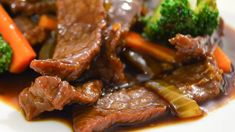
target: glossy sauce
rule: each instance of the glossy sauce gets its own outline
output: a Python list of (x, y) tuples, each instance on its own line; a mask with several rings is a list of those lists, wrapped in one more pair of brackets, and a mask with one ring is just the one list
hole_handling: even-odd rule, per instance
[[(31, 82), (38, 76), (35, 72), (29, 70), (20, 75), (16, 75), (6, 74), (0, 75), (0, 100), (9, 105), (20, 111), (20, 109), (18, 103), (18, 95), (25, 87), (30, 86)], [(215, 109), (219, 108), (224, 105), (231, 100), (235, 98), (235, 73), (231, 73), (224, 76), (225, 80), (225, 93), (217, 98), (213, 100), (201, 105), (202, 108), (207, 112), (209, 112)], [(134, 125), (126, 127), (114, 127), (108, 130), (112, 131), (116, 131), (125, 130), (125, 131), (132, 130), (136, 130), (140, 129), (160, 127), (173, 124), (180, 123), (187, 121), (193, 121), (201, 118), (196, 118), (184, 120), (176, 118), (168, 113), (168, 114), (164, 115), (158, 119), (152, 120), (143, 124)], [(72, 128), (72, 113), (71, 106), (68, 106), (62, 111), (47, 112), (43, 114), (39, 117), (39, 121), (52, 120), (54, 120), (62, 122), (68, 125)], [(223, 48), (233, 62), (234, 65), (235, 63), (235, 30), (228, 26), (225, 26), (225, 35), (223, 43)]]
[(30, 86), (31, 83), (36, 76), (36, 74), (32, 71), (27, 71), (20, 75), (12, 75), (7, 73), (7, 74), (0, 75), (0, 100), (4, 101), (4, 102), (13, 107), (17, 109), (19, 109), (18, 102), (18, 95), (25, 87)]

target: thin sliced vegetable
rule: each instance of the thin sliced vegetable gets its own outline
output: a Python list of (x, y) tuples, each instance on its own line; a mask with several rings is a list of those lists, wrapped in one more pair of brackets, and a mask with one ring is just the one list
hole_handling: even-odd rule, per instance
[(214, 52), (214, 56), (219, 68), (222, 70), (223, 70), (224, 73), (228, 73), (232, 71), (232, 63), (228, 56), (227, 56), (219, 46), (217, 46)]
[(139, 54), (135, 52), (130, 50), (127, 50), (123, 52), (123, 53), (125, 57), (132, 65), (145, 74), (150, 75), (148, 76), (153, 77), (154, 75), (154, 74), (152, 70), (148, 65), (145, 59)]
[(154, 81), (146, 83), (146, 87), (149, 88), (153, 89), (155, 91), (163, 98), (172, 106), (176, 113), (179, 118), (188, 118), (197, 117), (203, 115), (203, 111), (200, 108), (196, 101), (185, 96), (180, 93), (176, 87), (171, 85), (167, 85), (166, 83), (159, 81)]
[(47, 15), (43, 15), (40, 17), (39, 26), (44, 28), (48, 30), (55, 30), (57, 26), (57, 21), (53, 18)]
[(50, 39), (49, 39), (44, 43), (39, 52), (38, 57), (40, 60), (43, 60), (52, 58), (53, 52), (55, 46), (56, 36), (54, 32), (52, 32), (51, 35)]
[(5, 41), (8, 42), (11, 47), (13, 51), (13, 56), (11, 65), (9, 71), (12, 73), (20, 73), (20, 72), (24, 71), (31, 61), (31, 60), (35, 58), (36, 54), (28, 42), (20, 31), (15, 24), (11, 18), (7, 13), (1, 4), (0, 5), (0, 32), (2, 35)]
[(152, 43), (146, 40), (140, 35), (136, 33), (132, 32), (129, 32), (125, 37), (126, 46), (127, 46), (133, 49), (150, 55), (159, 60), (171, 63), (175, 63), (176, 61), (176, 55), (175, 51), (169, 48), (162, 46), (161, 45)]

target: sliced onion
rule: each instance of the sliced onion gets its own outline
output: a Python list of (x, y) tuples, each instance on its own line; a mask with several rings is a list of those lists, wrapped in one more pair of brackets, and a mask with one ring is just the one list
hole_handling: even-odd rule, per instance
[(180, 93), (176, 87), (171, 85), (167, 85), (165, 82), (157, 81), (152, 81), (147, 83), (146, 82), (146, 87), (149, 88), (153, 89), (155, 91), (164, 99), (169, 103), (176, 113), (176, 115), (180, 118), (188, 118), (197, 117), (203, 115), (203, 111), (200, 108), (200, 107), (195, 100), (189, 98)]

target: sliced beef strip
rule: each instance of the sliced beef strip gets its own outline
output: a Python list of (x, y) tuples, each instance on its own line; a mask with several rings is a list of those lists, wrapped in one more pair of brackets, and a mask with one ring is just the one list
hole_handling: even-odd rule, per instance
[(177, 55), (180, 60), (178, 61), (181, 61), (186, 62), (191, 60), (194, 59), (206, 58), (207, 56), (211, 56), (211, 54), (214, 50), (214, 48), (216, 45), (215, 43), (211, 43), (211, 37), (207, 36), (203, 37), (198, 37), (194, 38), (189, 35), (187, 35), (177, 34), (174, 38), (170, 39), (170, 43), (176, 47), (177, 51)]
[[(125, 123), (142, 122), (149, 118), (154, 117), (166, 111), (163, 109), (164, 103), (160, 100), (156, 94), (142, 87), (135, 86), (135, 87), (128, 89), (124, 89), (107, 95), (100, 99), (96, 105), (85, 110), (79, 108), (75, 110), (74, 119), (74, 124), (73, 126), (75, 131), (102, 131), (107, 128), (112, 126), (112, 125)], [(211, 58), (207, 58), (204, 62), (202, 62), (195, 64), (184, 66), (176, 70), (170, 75), (165, 75), (162, 79), (170, 84), (174, 85), (185, 95), (195, 100), (199, 103), (202, 103), (211, 99), (219, 95), (220, 93), (220, 88), (222, 85), (222, 73), (217, 67), (215, 62)], [(162, 110), (158, 109), (161, 108)]]
[(45, 60), (34, 60), (31, 64), (31, 68), (37, 72), (43, 75), (51, 75), (51, 76), (55, 75), (67, 80), (72, 81), (80, 77), (81, 74), (90, 67), (90, 64), (95, 57), (100, 51), (102, 33), (102, 29), (104, 26), (104, 17), (105, 17), (103, 5), (103, 0), (57, 0), (58, 14), (58, 35), (57, 44), (53, 55), (53, 59)]
[(1, 0), (0, 2), (6, 5), (8, 5), (13, 13), (21, 13), (25, 15), (44, 14), (47, 13), (55, 13), (56, 11), (56, 5), (55, 1), (57, 0), (40, 0), (34, 1), (26, 0)]
[(101, 54), (100, 55), (95, 64), (91, 69), (92, 73), (92, 76), (95, 76), (94, 75), (102, 79), (107, 84), (115, 83), (116, 84), (121, 84), (127, 81), (124, 72), (124, 66), (117, 54), (117, 47), (118, 47), (121, 35), (121, 34), (120, 30), (106, 30), (106, 33), (105, 31), (104, 36), (106, 36), (104, 43), (102, 46)]
[(43, 76), (37, 78), (33, 84), (29, 87), (25, 89), (20, 93), (19, 98), (19, 103), (21, 107), (25, 113), (28, 120), (31, 120), (43, 112), (48, 111), (58, 110), (62, 110), (64, 106), (73, 103), (94, 103), (98, 100), (101, 95), (102, 83), (101, 81), (94, 81), (86, 83), (83, 85), (79, 87), (75, 87), (57, 77)]
[(180, 61), (185, 62), (189, 61), (193, 59), (199, 59), (204, 58), (204, 59), (209, 56), (212, 56), (212, 54), (216, 45), (220, 44), (223, 36), (223, 33), (224, 23), (222, 19), (220, 20), (220, 24), (217, 30), (210, 36), (205, 36), (193, 37), (189, 35), (186, 35), (178, 34), (173, 38), (169, 40), (170, 43), (176, 47), (177, 51), (178, 58), (180, 58), (179, 62)]
[(164, 80), (170, 84), (172, 84), (179, 88), (180, 91), (187, 96), (193, 99), (199, 103), (202, 103), (211, 99), (214, 98), (219, 95), (221, 91), (220, 89), (223, 85), (222, 72), (217, 66), (213, 59), (207, 58), (206, 60), (198, 63), (185, 66), (182, 67), (176, 70), (170, 75), (166, 75), (163, 79)]
[(103, 31), (104, 40), (100, 57), (98, 58), (93, 71), (106, 82), (110, 85), (110, 83), (121, 84), (126, 82), (126, 78), (124, 72), (124, 65), (121, 61), (117, 54), (117, 48), (119, 45), (122, 38), (122, 35), (130, 29), (131, 25), (135, 19), (138, 14), (140, 14), (142, 5), (142, 0), (131, 0), (133, 1), (125, 0), (107, 0), (109, 1), (105, 1), (111, 5), (111, 6), (107, 14), (108, 15), (107, 22), (107, 28)]
[(21, 16), (17, 16), (19, 17), (14, 18), (14, 20), (16, 24), (20, 29), (23, 34), (29, 42), (32, 46), (33, 45), (44, 42), (48, 37), (48, 32), (43, 28), (34, 23), (29, 17)]
[(128, 89), (123, 89), (119, 91), (105, 95), (104, 97), (100, 99), (96, 105), (91, 107), (82, 109), (79, 107), (75, 110), (74, 114), (73, 127), (76, 132), (85, 132), (100, 131), (104, 131), (105, 129), (117, 124), (140, 123), (145, 121), (159, 116), (166, 112), (167, 107), (164, 101), (161, 100), (154, 92), (150, 91), (143, 87), (139, 86), (135, 86)]

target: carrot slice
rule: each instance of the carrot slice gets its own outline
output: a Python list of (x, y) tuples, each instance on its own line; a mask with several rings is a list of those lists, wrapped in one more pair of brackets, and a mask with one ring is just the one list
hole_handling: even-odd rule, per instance
[(57, 21), (53, 18), (47, 15), (43, 15), (40, 17), (39, 26), (49, 30), (55, 30), (57, 26)]
[(228, 56), (227, 56), (219, 46), (217, 46), (214, 52), (214, 56), (216, 61), (217, 61), (218, 67), (222, 70), (223, 70), (224, 73), (228, 73), (232, 71), (232, 67), (231, 63), (232, 63)]
[(11, 47), (13, 51), (13, 56), (11, 65), (9, 71), (12, 73), (19, 73), (25, 70), (31, 61), (31, 60), (35, 58), (36, 54), (28, 42), (20, 31), (15, 24), (11, 18), (5, 10), (1, 4), (0, 5), (0, 32), (2, 35), (5, 41), (7, 41)]
[(152, 43), (146, 40), (140, 35), (136, 33), (133, 32), (129, 32), (125, 37), (126, 46), (138, 51), (143, 52), (150, 55), (159, 60), (164, 61), (171, 63), (175, 63), (176, 61), (176, 53), (175, 51), (171, 49), (158, 44)]

